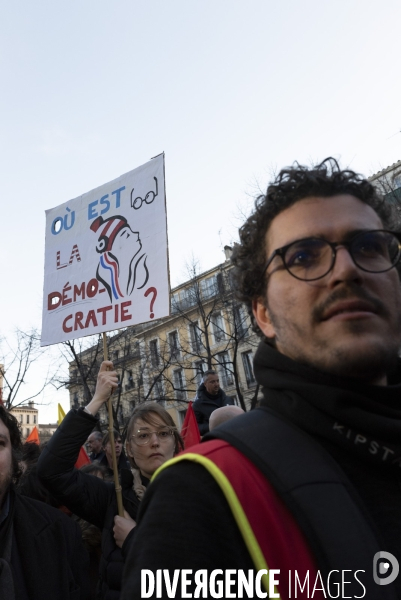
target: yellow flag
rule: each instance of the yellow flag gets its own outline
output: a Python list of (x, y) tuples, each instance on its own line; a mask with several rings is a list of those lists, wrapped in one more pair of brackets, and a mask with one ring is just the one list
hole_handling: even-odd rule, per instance
[(57, 420), (58, 425), (60, 425), (65, 416), (65, 412), (59, 402), (58, 404), (58, 422)]

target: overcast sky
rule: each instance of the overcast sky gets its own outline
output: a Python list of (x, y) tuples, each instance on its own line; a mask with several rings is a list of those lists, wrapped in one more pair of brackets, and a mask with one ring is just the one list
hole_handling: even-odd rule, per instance
[[(309, 163), (333, 154), (342, 164), (369, 175), (401, 159), (401, 131), (399, 52), (400, 0), (327, 0), (283, 0), (279, 2), (268, 0), (111, 0), (27, 1), (3, 3), (0, 13), (1, 82), (0, 109), (2, 282), (0, 331), (10, 339), (13, 327), (41, 326), (44, 253), (45, 211), (120, 176), (165, 151), (171, 281), (174, 286), (185, 279), (185, 263), (196, 257), (204, 270), (224, 261), (222, 246), (234, 242), (241, 215), (258, 186), (265, 188), (271, 172), (295, 161)], [(52, 405), (40, 411), (40, 422), (55, 421), (57, 400), (68, 409), (68, 395), (65, 391), (51, 397)], [(44, 365), (34, 372), (40, 380)]]

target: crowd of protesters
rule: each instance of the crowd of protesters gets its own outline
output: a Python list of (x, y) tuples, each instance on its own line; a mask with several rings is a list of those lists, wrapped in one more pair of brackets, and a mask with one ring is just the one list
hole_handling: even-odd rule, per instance
[[(263, 594), (250, 585), (246, 597), (321, 598), (333, 597), (333, 573), (339, 574), (343, 599), (365, 597), (369, 600), (401, 600), (401, 582), (397, 578), (401, 556), (401, 366), (398, 354), (401, 346), (401, 228), (393, 207), (381, 197), (371, 183), (351, 170), (342, 170), (333, 158), (309, 169), (297, 164), (280, 172), (264, 194), (257, 199), (254, 211), (240, 230), (240, 241), (233, 253), (234, 277), (238, 298), (248, 306), (253, 325), (261, 339), (254, 361), (255, 377), (263, 392), (259, 407), (244, 414), (221, 389), (216, 371), (206, 371), (194, 407), (203, 442), (183, 451), (183, 441), (170, 414), (155, 401), (137, 405), (127, 425), (124, 449), (120, 433), (100, 435), (97, 413), (119, 384), (111, 361), (101, 363), (95, 393), (88, 406), (70, 411), (43, 450), (29, 444), (22, 445), (17, 420), (0, 405), (0, 600), (40, 600), (47, 598), (79, 600), (130, 600), (143, 597), (142, 571), (164, 573), (166, 585), (159, 584), (153, 597), (224, 597), (223, 593), (195, 581), (199, 595), (183, 595), (174, 574), (183, 569), (188, 572), (216, 573), (250, 572), (262, 573)], [(305, 588), (292, 595), (290, 574), (294, 572), (315, 582), (312, 597)], [(75, 466), (80, 450), (87, 441), (92, 462), (79, 470)], [(113, 482), (113, 440), (118, 472)], [(286, 574), (279, 582), (269, 571)], [(119, 516), (119, 496), (124, 510)]]
[[(101, 367), (93, 400), (83, 409), (70, 411), (48, 443), (41, 449), (35, 442), (22, 445), (17, 420), (0, 406), (0, 439), (7, 438), (10, 463), (7, 479), (0, 480), (1, 489), (13, 508), (15, 499), (18, 510), (21, 502), (35, 507), (39, 505), (46, 515), (57, 509), (57, 517), (66, 529), (71, 522), (70, 538), (73, 533), (79, 538), (77, 526), (81, 529), (84, 548), (78, 540), (82, 556), (75, 554), (81, 572), (73, 578), (77, 586), (76, 597), (110, 600), (117, 600), (120, 594), (124, 561), (129, 546), (133, 543), (138, 507), (151, 478), (156, 469), (183, 449), (183, 442), (170, 414), (156, 402), (148, 402), (139, 406), (134, 411), (127, 426), (126, 455), (122, 450), (121, 434), (114, 430), (114, 437), (125, 516), (118, 516), (115, 487), (107, 457), (110, 452), (110, 435), (108, 431), (102, 438), (103, 460), (96, 459), (77, 470), (75, 466), (80, 450), (97, 424), (96, 413), (119, 383), (111, 362), (103, 362)], [(40, 598), (51, 597), (51, 577), (46, 581), (46, 561), (42, 564), (43, 578), (38, 590), (30, 589), (22, 576), (23, 562), (18, 557), (17, 565), (20, 571), (17, 586), (10, 586), (16, 567), (9, 552), (0, 561), (0, 591), (8, 590), (6, 595), (0, 594), (1, 600), (30, 599), (37, 593)], [(10, 525), (7, 535), (0, 523), (1, 541), (9, 541), (11, 549), (17, 550), (12, 538), (21, 526), (22, 517), (18, 516), (20, 526)], [(57, 555), (48, 555), (48, 568)], [(49, 549), (60, 541), (56, 534)], [(6, 578), (5, 565), (9, 566), (9, 576)], [(70, 583), (69, 591), (75, 587)]]

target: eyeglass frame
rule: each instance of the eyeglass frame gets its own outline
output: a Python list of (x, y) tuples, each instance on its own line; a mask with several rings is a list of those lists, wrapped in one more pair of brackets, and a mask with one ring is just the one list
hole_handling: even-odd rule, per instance
[[(373, 230), (359, 231), (348, 240), (350, 241), (336, 242), (331, 242), (322, 237), (312, 237), (301, 238), (275, 250), (274, 251), (264, 266), (262, 275), (264, 276), (268, 267), (276, 256), (280, 256), (282, 260), (284, 267), (291, 276), (301, 281), (314, 281), (324, 278), (334, 267), (338, 248), (343, 247), (346, 249), (354, 263), (358, 268), (365, 272), (377, 274), (387, 272), (393, 268), (395, 268), (401, 259), (401, 233), (388, 230), (379, 230)], [(398, 260), (387, 269), (380, 271), (370, 271), (360, 266), (355, 260), (354, 256), (350, 250), (350, 246), (357, 237), (371, 233), (378, 233), (376, 232), (391, 234), (394, 238), (398, 240), (399, 250)], [(308, 240), (318, 240), (326, 242), (332, 249), (332, 262), (330, 267), (323, 275), (310, 279), (304, 279), (297, 276), (292, 273), (286, 263), (284, 256), (287, 250), (293, 245)]]
[[(149, 441), (143, 444), (139, 444), (135, 439), (134, 442), (139, 446), (144, 446), (149, 445), (150, 442), (153, 434), (156, 434), (157, 439), (160, 441), (164, 441), (170, 438), (165, 438), (165, 440), (164, 440), (159, 437), (159, 433), (163, 431), (168, 430), (169, 432), (169, 436), (174, 438), (175, 439), (174, 435), (177, 430), (176, 428), (167, 426), (166, 427), (158, 431), (154, 430), (155, 431), (148, 431), (138, 432), (149, 434)], [(138, 437), (137, 435), (133, 434), (130, 437), (130, 439)]]

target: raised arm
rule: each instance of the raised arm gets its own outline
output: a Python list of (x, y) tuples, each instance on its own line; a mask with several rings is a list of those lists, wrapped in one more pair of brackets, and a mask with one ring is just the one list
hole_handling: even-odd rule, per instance
[(38, 462), (37, 470), (40, 480), (59, 501), (80, 517), (100, 527), (104, 524), (105, 515), (114, 491), (113, 485), (93, 476), (83, 473), (74, 467), (81, 447), (97, 423), (96, 413), (118, 384), (117, 374), (112, 370), (113, 364), (109, 361), (104, 361), (101, 366), (98, 376), (95, 394), (92, 400), (85, 409), (71, 410), (66, 416), (44, 449)]

